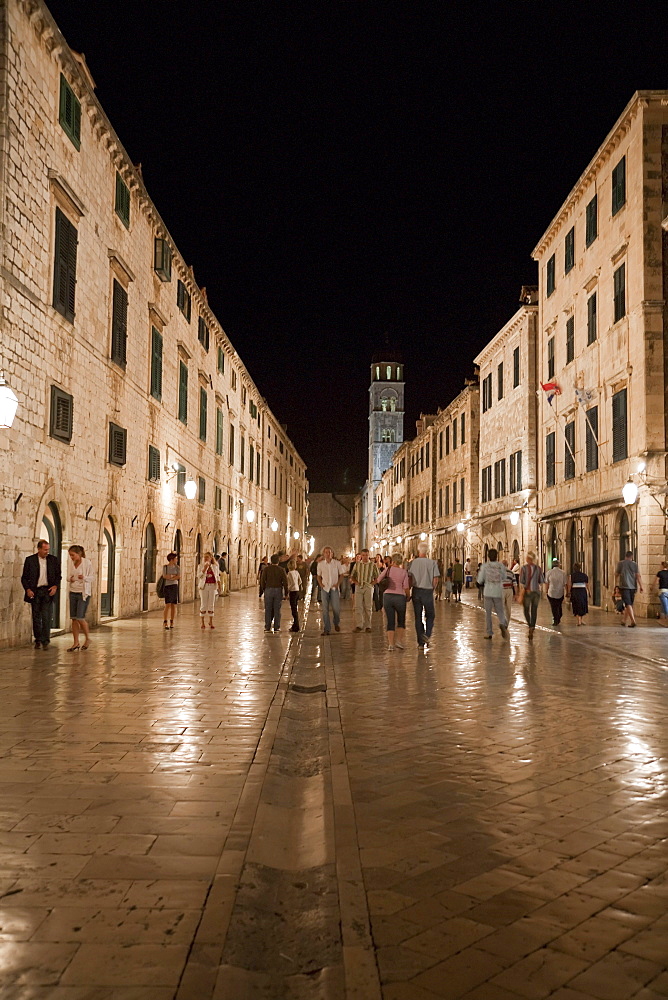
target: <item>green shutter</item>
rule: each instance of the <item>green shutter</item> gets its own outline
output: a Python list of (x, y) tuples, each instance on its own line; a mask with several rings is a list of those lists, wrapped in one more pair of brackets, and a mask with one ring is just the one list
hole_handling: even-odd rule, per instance
[(200, 387), (200, 403), (199, 426), (199, 436), (201, 441), (206, 441), (207, 431), (207, 393), (204, 388)]
[(552, 432), (546, 436), (546, 486), (550, 487), (555, 485), (555, 433)]
[(125, 226), (129, 229), (130, 219), (130, 193), (129, 189), (117, 171), (116, 176), (115, 205), (115, 211)]
[(183, 361), (179, 361), (179, 380), (178, 403), (178, 419), (185, 424), (187, 424), (188, 398), (188, 367)]
[(613, 463), (627, 458), (627, 390), (623, 389), (613, 395), (612, 400)]
[(163, 338), (156, 328), (152, 326), (151, 349), (151, 358), (150, 391), (152, 396), (161, 401), (162, 395)]
[(585, 422), (586, 434), (586, 471), (588, 472), (597, 470), (599, 465), (597, 440), (598, 434), (598, 406), (595, 406), (586, 411), (586, 418)]
[(111, 359), (121, 367), (126, 368), (127, 319), (128, 297), (126, 290), (114, 278), (113, 285), (112, 321)]
[(160, 451), (153, 446), (149, 445), (148, 476), (148, 480), (155, 482), (159, 481), (161, 477), (160, 458)]
[(594, 292), (587, 301), (587, 343), (589, 345), (595, 342), (597, 338), (597, 296)]
[(81, 105), (65, 77), (61, 73), (60, 80), (59, 122), (77, 150), (80, 150), (81, 118)]
[(52, 305), (67, 319), (73, 322), (75, 314), (75, 298), (77, 254), (77, 230), (60, 209), (56, 208), (55, 226), (54, 296)]
[(223, 411), (219, 406), (216, 410), (216, 454), (222, 455), (223, 451)]

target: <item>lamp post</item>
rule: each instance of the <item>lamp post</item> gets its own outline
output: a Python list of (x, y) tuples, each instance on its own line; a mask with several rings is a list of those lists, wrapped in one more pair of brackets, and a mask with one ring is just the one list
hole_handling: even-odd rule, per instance
[(4, 372), (0, 370), (0, 429), (11, 428), (16, 415), (18, 404), (18, 398), (7, 383), (4, 377)]
[(184, 484), (184, 492), (187, 499), (192, 500), (194, 499), (197, 493), (197, 484), (192, 478), (187, 480)]

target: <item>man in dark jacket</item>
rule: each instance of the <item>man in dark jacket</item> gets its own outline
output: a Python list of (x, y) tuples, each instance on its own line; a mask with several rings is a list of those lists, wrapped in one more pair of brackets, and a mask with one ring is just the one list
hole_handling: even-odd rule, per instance
[(23, 600), (31, 605), (33, 630), (35, 642), (35, 648), (48, 647), (50, 640), (50, 634), (52, 614), (52, 602), (61, 579), (61, 569), (59, 560), (54, 556), (49, 554), (49, 541), (39, 540), (36, 553), (25, 559), (21, 581), (25, 592)]
[(264, 595), (265, 603), (265, 632), (272, 632), (272, 623), (274, 632), (280, 632), (281, 610), (281, 603), (283, 596), (288, 597), (288, 578), (286, 572), (279, 564), (279, 554), (271, 555), (271, 563), (265, 566), (260, 577), (260, 598)]

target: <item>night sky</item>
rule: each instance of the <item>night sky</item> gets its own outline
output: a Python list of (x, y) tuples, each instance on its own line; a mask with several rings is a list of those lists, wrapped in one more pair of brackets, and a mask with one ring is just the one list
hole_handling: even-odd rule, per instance
[(635, 90), (667, 87), (664, 7), (657, 3), (421, 2), (234, 2), (140, 3), (127, 1), (51, 0), (50, 9), (71, 47), (85, 53), (101, 102), (133, 161), (141, 162), (146, 186), (214, 311), (262, 392), (306, 461), (312, 490), (353, 491), (366, 479), (369, 365), (372, 353), (388, 341), (403, 351), (407, 377), (405, 437), (413, 437), (417, 415), (447, 405), (472, 372), (472, 358), (517, 309), (520, 285), (538, 280), (530, 252)]

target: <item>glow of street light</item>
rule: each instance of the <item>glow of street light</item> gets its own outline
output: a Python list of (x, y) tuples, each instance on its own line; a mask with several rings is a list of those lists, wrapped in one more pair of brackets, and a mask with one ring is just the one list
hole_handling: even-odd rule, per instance
[(246, 514), (246, 520), (250, 523), (252, 523), (255, 519), (255, 512), (252, 510), (248, 510)]
[(274, 519), (271, 523), (270, 527), (273, 532), (279, 531), (278, 530), (279, 526), (277, 521)]
[(427, 536), (425, 532), (424, 531), (420, 533), (420, 540), (422, 541), (426, 540)]
[(644, 472), (646, 468), (646, 464), (644, 460), (640, 459), (637, 464), (637, 473), (640, 474)]
[(300, 532), (298, 531), (294, 531), (293, 536), (294, 539), (297, 540), (300, 538)]
[(458, 522), (456, 526), (456, 530), (461, 534), (465, 531), (465, 524), (461, 521), (459, 522)]
[(194, 499), (197, 493), (197, 483), (192, 479), (187, 479), (184, 485), (184, 491), (186, 498), (190, 500)]
[(11, 427), (15, 418), (18, 406), (18, 398), (6, 382), (4, 376), (4, 372), (0, 371), (0, 428), (6, 429)]
[(520, 516), (518, 510), (513, 510), (510, 514), (510, 523), (515, 526), (519, 523)]
[(396, 542), (400, 545), (402, 542), (402, 536), (397, 536)]
[(625, 505), (631, 505), (636, 502), (638, 495), (638, 487), (630, 478), (622, 489), (622, 494)]

